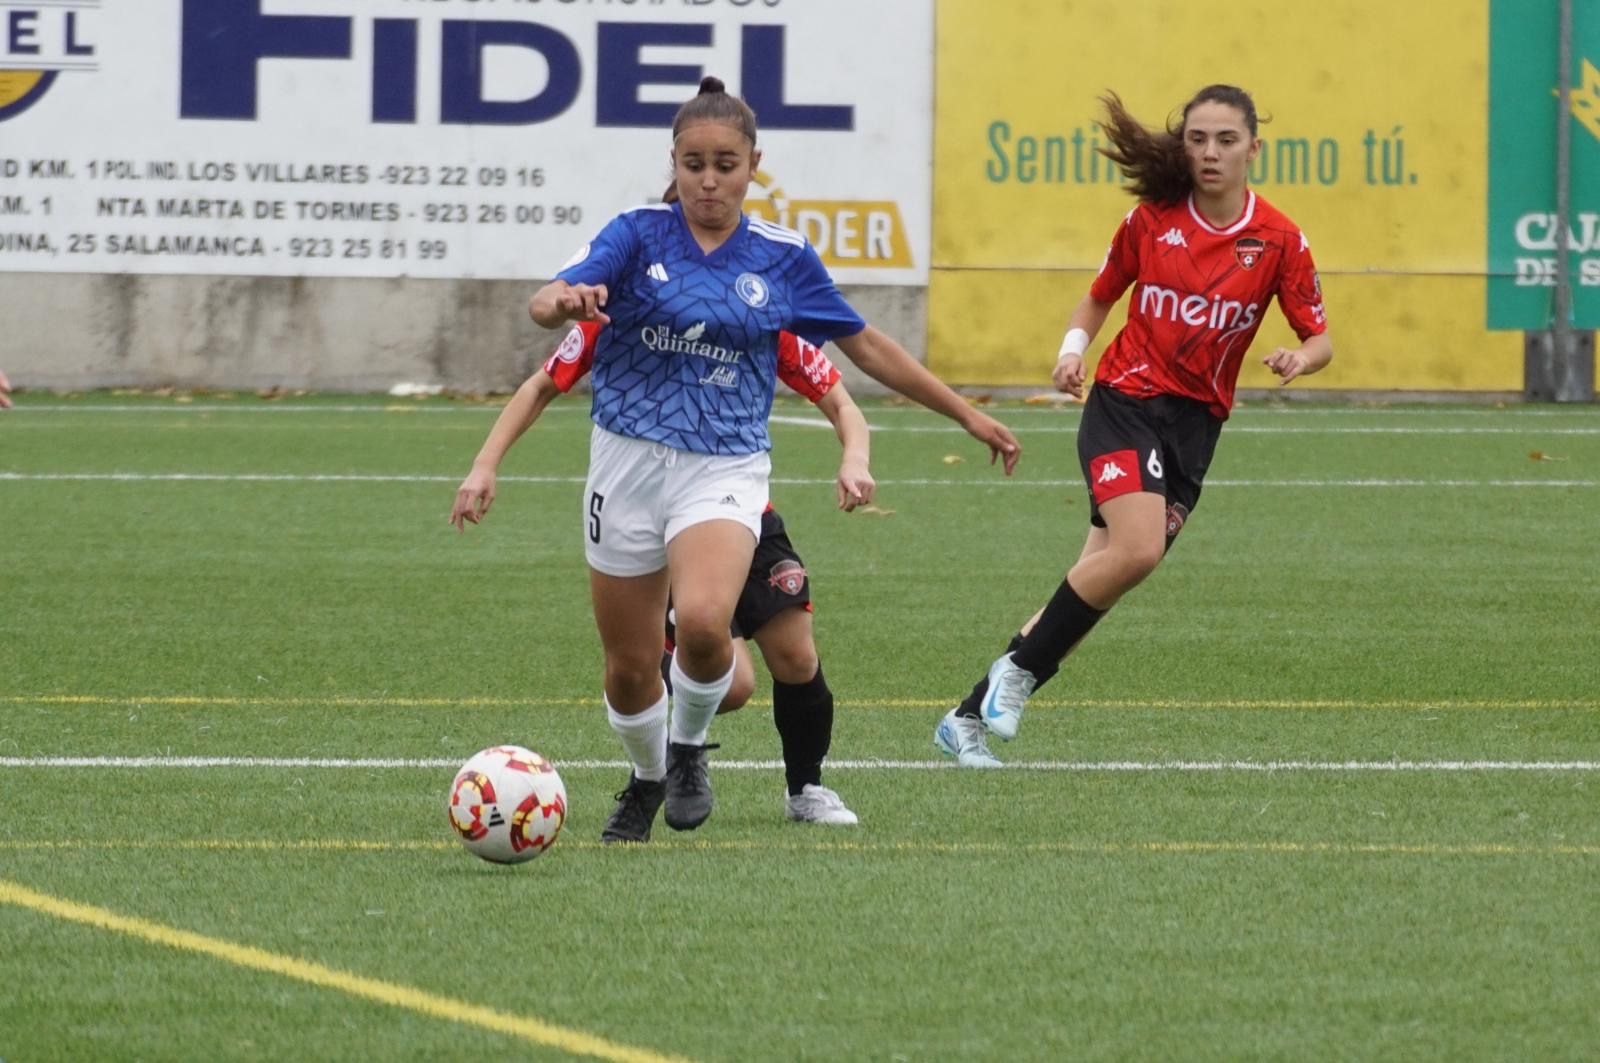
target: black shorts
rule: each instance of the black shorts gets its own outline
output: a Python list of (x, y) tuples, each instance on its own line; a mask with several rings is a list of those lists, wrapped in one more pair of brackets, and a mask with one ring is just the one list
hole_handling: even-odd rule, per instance
[(1090, 493), (1092, 525), (1106, 527), (1099, 508), (1103, 502), (1123, 494), (1142, 491), (1164, 495), (1167, 501), (1167, 544), (1169, 548), (1198, 502), (1204, 477), (1212, 459), (1223, 422), (1212, 414), (1205, 403), (1181, 396), (1159, 395), (1146, 399), (1134, 398), (1103, 384), (1091, 389), (1082, 414), (1077, 440), (1080, 463)]
[(781, 515), (769, 508), (762, 516), (761, 536), (756, 548), (749, 573), (734, 613), (733, 630), (735, 637), (748, 638), (785, 609), (799, 606), (811, 610), (811, 599), (808, 575), (801, 559), (788, 538)]

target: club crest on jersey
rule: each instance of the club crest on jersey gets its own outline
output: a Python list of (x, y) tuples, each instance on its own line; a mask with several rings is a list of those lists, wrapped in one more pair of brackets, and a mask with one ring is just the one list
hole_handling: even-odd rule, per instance
[(764, 279), (753, 273), (746, 272), (740, 275), (734, 283), (735, 292), (749, 307), (758, 309), (767, 305), (770, 298), (770, 289)]
[(564, 363), (573, 363), (578, 360), (584, 347), (584, 336), (582, 330), (575, 325), (568, 332), (555, 352), (555, 358)]
[(1183, 504), (1174, 502), (1167, 507), (1166, 520), (1166, 537), (1170, 539), (1175, 538), (1181, 530), (1186, 520), (1189, 510)]
[(1236, 259), (1245, 270), (1252, 270), (1259, 261), (1264, 253), (1266, 245), (1263, 240), (1256, 238), (1241, 238), (1236, 241), (1234, 251)]
[(776, 588), (789, 595), (797, 595), (804, 585), (806, 578), (806, 571), (800, 563), (792, 559), (785, 559), (772, 566), (769, 572), (769, 585)]

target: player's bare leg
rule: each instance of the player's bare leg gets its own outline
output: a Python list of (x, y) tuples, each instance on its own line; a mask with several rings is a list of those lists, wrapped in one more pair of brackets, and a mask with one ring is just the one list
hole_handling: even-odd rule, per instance
[[(676, 830), (695, 829), (710, 815), (714, 802), (706, 766), (708, 727), (733, 683), (735, 654), (730, 630), (734, 609), (748, 573), (757, 541), (745, 525), (731, 520), (712, 520), (688, 526), (667, 543), (676, 646), (671, 670), (673, 707), (669, 723), (666, 822)], [(660, 608), (651, 617), (661, 616)]]
[(660, 643), (660, 626), (644, 622), (645, 617), (659, 617), (665, 608), (668, 583), (666, 570), (638, 577), (611, 576), (591, 569), (590, 578), (594, 616), (605, 653), (605, 693), (608, 721), (622, 743), (633, 768), (601, 835), (603, 842), (643, 842), (649, 839), (653, 820), (665, 797), (668, 708), (666, 693), (656, 666)]

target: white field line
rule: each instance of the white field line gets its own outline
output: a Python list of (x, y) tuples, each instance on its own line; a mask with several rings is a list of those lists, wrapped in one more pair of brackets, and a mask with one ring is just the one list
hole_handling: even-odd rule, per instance
[[(1600, 424), (1566, 427), (1494, 425), (1480, 426), (1465, 425), (1351, 426), (1241, 424), (1237, 413), (1225, 430), (1229, 435), (1248, 434), (1287, 435), (1474, 435), (1600, 436)], [(236, 406), (210, 404), (169, 406), (107, 406), (79, 407), (58, 405), (18, 407), (18, 411), (40, 413), (263, 413), (464, 413), (495, 412), (499, 407), (414, 407), (352, 406)], [(1048, 413), (1055, 418), (1069, 417), (1070, 423), (1050, 426), (1030, 425), (1024, 430), (1031, 434), (1077, 433), (1077, 412), (1025, 410), (998, 409), (1001, 419), (1014, 418), (1017, 413)], [(964, 434), (964, 430), (954, 424), (894, 425), (870, 424), (871, 431), (919, 434)], [(778, 413), (770, 416), (771, 423), (832, 430), (831, 422), (819, 417)], [(1301, 412), (1335, 412), (1356, 415), (1378, 411), (1295, 411), (1291, 413), (1272, 413), (1258, 419), (1266, 420), (1292, 416)], [(547, 409), (547, 411), (588, 412), (581, 403)], [(1511, 417), (1550, 416), (1544, 411), (1528, 411), (1507, 415)], [(873, 416), (888, 412), (924, 413), (919, 410), (891, 410), (870, 410)], [(1442, 413), (1454, 412), (1466, 417), (1483, 416), (1461, 411), (1438, 411)]]
[[(36, 473), (0, 472), (0, 482), (257, 483), (389, 483), (406, 484), (439, 483), (460, 484), (461, 474), (386, 474), (216, 473), (170, 472), (163, 473), (99, 472)], [(1275, 488), (1584, 488), (1600, 486), (1597, 479), (1423, 479), (1401, 478), (1306, 479), (1217, 479), (1206, 480), (1206, 487)], [(963, 480), (922, 478), (877, 480), (878, 487), (919, 487), (986, 488), (997, 487), (1082, 488), (1082, 479), (1010, 480), (997, 476)], [(498, 483), (582, 485), (587, 480), (581, 476), (501, 475)], [(782, 486), (832, 486), (832, 479), (773, 477), (769, 483)]]
[[(37, 695), (0, 695), (0, 704), (57, 704), (63, 706), (110, 706), (133, 709), (164, 708), (485, 709), (583, 709), (600, 707), (600, 697), (542, 698), (535, 696), (497, 698), (384, 695), (369, 696), (343, 695), (324, 696), (202, 695), (195, 693), (145, 693), (141, 695), (97, 695), (93, 693), (41, 693)], [(1076, 698), (1062, 701), (1042, 696), (1028, 702), (1034, 709), (1157, 709), (1176, 712), (1228, 709), (1257, 712), (1279, 709), (1297, 712), (1328, 711), (1366, 711), (1439, 712), (1462, 711), (1598, 711), (1600, 698), (1388, 698), (1188, 698)], [(948, 698), (853, 698), (850, 709), (949, 709)], [(771, 698), (753, 698), (749, 708), (771, 709)]]
[[(504, 404), (493, 402), (465, 404), (413, 404), (403, 401), (328, 404), (243, 401), (91, 404), (87, 403), (32, 403), (24, 394), (11, 415), (76, 413), (81, 414), (114, 413), (160, 414), (203, 413), (285, 414), (351, 413), (362, 414), (466, 414), (497, 415)], [(1245, 405), (1234, 408), (1230, 420), (1267, 420), (1305, 417), (1399, 417), (1423, 419), (1458, 417), (1466, 419), (1503, 418), (1592, 419), (1597, 415), (1592, 407), (1480, 406), (1439, 405), (1407, 406), (1296, 403), (1278, 406)], [(1081, 413), (1081, 403), (1063, 401), (1042, 406), (1003, 402), (983, 406), (1008, 418), (1057, 418)], [(866, 412), (873, 416), (904, 416), (929, 418), (937, 416), (915, 404), (878, 405), (869, 402)], [(591, 408), (584, 402), (573, 401), (548, 407), (543, 416), (581, 414), (587, 416)]]
[[(1014, 761), (1003, 765), (1007, 770), (1083, 773), (1381, 773), (1600, 772), (1600, 761), (1254, 761), (1232, 760), (1186, 761), (1049, 761)], [(0, 768), (185, 769), (455, 769), (462, 763), (459, 758), (366, 758), (154, 756), (38, 756), (30, 757), (0, 756)], [(952, 761), (866, 759), (827, 761), (831, 770), (957, 770)], [(712, 760), (714, 769), (736, 771), (777, 771), (783, 768), (782, 760)], [(627, 770), (628, 761), (583, 759), (555, 761), (557, 768), (576, 770)]]
[[(481, 696), (291, 696), (170, 694), (114, 695), (80, 694), (39, 694), (31, 695), (0, 695), (0, 704), (112, 707), (140, 709), (161, 707), (194, 708), (314, 707), (343, 709), (368, 708), (532, 709), (537, 708), (591, 708), (601, 705), (599, 697)], [(1033, 708), (1055, 710), (1139, 710), (1200, 711), (1205, 710), (1286, 711), (1599, 711), (1600, 698), (1533, 699), (1305, 699), (1268, 698), (1248, 699), (1205, 698), (1187, 699), (1087, 699), (1057, 700), (1042, 696), (1029, 702)], [(852, 709), (947, 709), (948, 698), (852, 698)], [(752, 708), (771, 708), (770, 699), (756, 698), (749, 703)]]

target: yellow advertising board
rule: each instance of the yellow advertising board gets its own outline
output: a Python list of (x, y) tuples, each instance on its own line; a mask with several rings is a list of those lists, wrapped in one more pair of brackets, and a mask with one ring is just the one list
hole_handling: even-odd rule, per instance
[[(1101, 147), (1099, 95), (1113, 89), (1146, 125), (1164, 125), (1204, 85), (1225, 81), (1251, 91), (1262, 119), (1262, 149), (1251, 171), (1252, 187), (1304, 228), (1321, 273), (1337, 360), (1328, 371), (1294, 386), (1369, 390), (1521, 390), (1521, 335), (1484, 328), (1488, 0), (1439, 6), (1356, 0), (1309, 6), (1246, 0), (1222, 6), (1163, 0), (1111, 4), (1095, 0), (938, 0), (937, 19), (934, 223), (929, 320), (929, 362), (943, 377), (957, 383), (1046, 385), (1068, 314), (1087, 289), (1114, 229), (1133, 202)], [(1270, 387), (1277, 381), (1258, 362), (1273, 346), (1296, 342), (1285, 321), (1272, 311), (1241, 376), (1240, 387)], [(1120, 307), (1091, 351), (1098, 352), (1124, 317)]]

